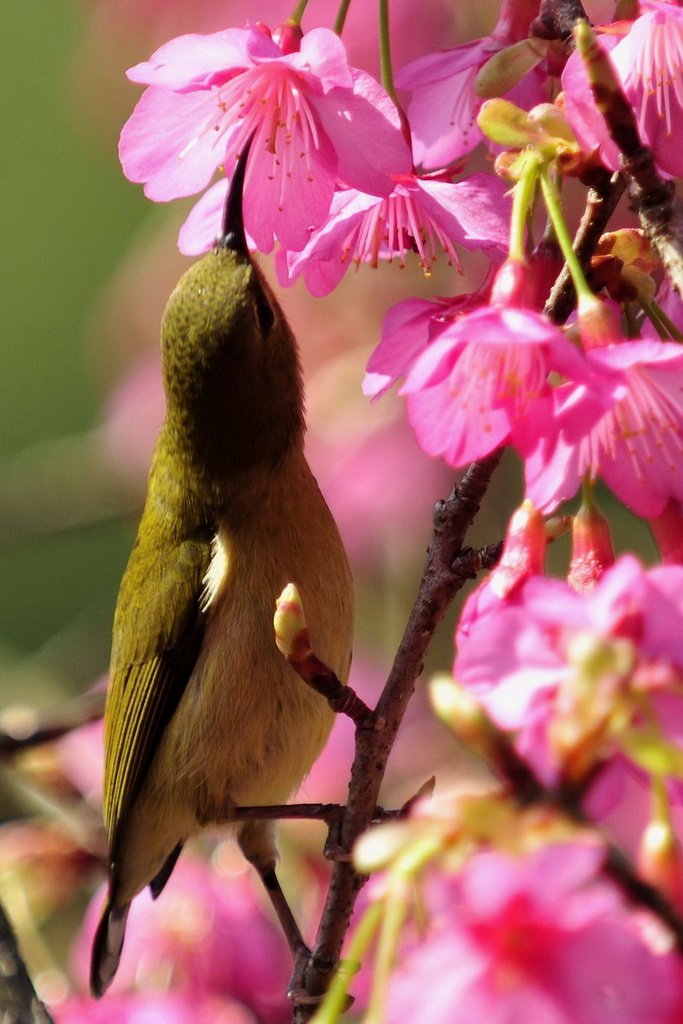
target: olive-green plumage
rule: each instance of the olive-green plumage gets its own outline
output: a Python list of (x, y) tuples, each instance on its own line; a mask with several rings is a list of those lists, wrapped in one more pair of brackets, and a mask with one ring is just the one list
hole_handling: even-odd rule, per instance
[[(168, 302), (162, 325), (163, 372), (168, 412), (153, 455), (146, 502), (138, 534), (121, 586), (114, 623), (110, 684), (105, 715), (105, 820), (110, 842), (109, 895), (93, 950), (92, 989), (98, 996), (107, 988), (118, 966), (129, 902), (148, 884), (158, 896), (186, 839), (208, 824), (229, 822), (233, 807), (284, 802), (306, 774), (326, 740), (334, 717), (325, 700), (303, 683), (274, 646), (273, 605), (286, 583), (295, 582), (300, 591), (315, 652), (345, 681), (349, 671), (352, 627), (352, 587), (347, 560), (334, 521), (305, 460), (302, 386), (296, 343), (279, 305), (246, 251), (241, 228), (230, 232), (183, 276)], [(262, 870), (273, 866), (276, 854), (270, 822), (235, 825), (244, 854)]]

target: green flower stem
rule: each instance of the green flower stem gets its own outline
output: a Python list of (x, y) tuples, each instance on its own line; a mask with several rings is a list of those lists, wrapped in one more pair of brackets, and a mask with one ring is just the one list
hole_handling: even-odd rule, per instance
[(683, 336), (679, 330), (667, 315), (659, 304), (654, 300), (647, 301), (640, 299), (640, 305), (655, 327), (660, 337), (664, 339), (674, 339), (678, 341), (683, 340)]
[(375, 961), (373, 984), (364, 1024), (382, 1024), (385, 1020), (385, 1007), (390, 977), (400, 939), (402, 928), (408, 913), (409, 892), (415, 877), (422, 867), (437, 855), (443, 843), (440, 836), (424, 835), (413, 843), (399, 856), (390, 869), (388, 892)]
[(400, 887), (393, 883), (386, 905), (375, 962), (372, 989), (368, 1007), (363, 1024), (383, 1024), (385, 1017), (385, 1008), (390, 977), (403, 925), (407, 915), (408, 898), (406, 881), (402, 879)]
[[(627, 336), (629, 338), (637, 338), (640, 334), (639, 326), (636, 317), (634, 307), (634, 303), (629, 302), (622, 306), (626, 322)], [(658, 333), (661, 338), (661, 330), (659, 326), (655, 324)]]
[(557, 192), (550, 179), (548, 170), (546, 166), (540, 168), (540, 181), (547, 209), (554, 228), (556, 237), (569, 270), (579, 301), (583, 299), (593, 301), (594, 297), (589, 287), (579, 261), (573, 249), (572, 242), (566, 224)]
[(665, 783), (664, 777), (657, 775), (651, 775), (652, 809), (652, 820), (659, 822), (666, 825), (670, 828), (672, 827), (670, 803)]
[(341, 2), (338, 10), (333, 29), (335, 33), (341, 36), (344, 26), (347, 14), (350, 6), (351, 0), (341, 0)]
[(299, 27), (309, 0), (299, 0), (292, 15), (290, 21), (293, 24)]
[(398, 104), (393, 79), (389, 24), (389, 0), (379, 0), (379, 35), (380, 51), (381, 81), (384, 89), (397, 106)]
[(539, 158), (536, 153), (529, 151), (523, 156), (523, 166), (514, 189), (513, 206), (511, 218), (510, 241), (510, 259), (524, 262), (526, 258), (525, 247), (525, 235), (528, 213), (532, 205), (539, 173)]
[(357, 971), (360, 964), (376, 934), (384, 909), (383, 900), (370, 904), (353, 933), (346, 955), (340, 962), (323, 1001), (312, 1019), (311, 1024), (335, 1024), (346, 1008), (349, 981)]
[(589, 473), (585, 473), (582, 483), (582, 504), (587, 510), (591, 511), (595, 509), (594, 490), (594, 482)]

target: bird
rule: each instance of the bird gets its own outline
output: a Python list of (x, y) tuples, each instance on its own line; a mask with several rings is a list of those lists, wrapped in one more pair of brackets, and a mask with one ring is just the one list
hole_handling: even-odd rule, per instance
[(186, 270), (170, 297), (162, 319), (161, 342), (166, 415), (153, 452), (146, 499), (136, 539), (122, 579), (115, 611), (105, 721), (104, 819), (108, 837), (108, 880), (106, 900), (92, 950), (90, 989), (97, 998), (110, 986), (119, 964), (130, 903), (147, 885), (156, 899), (168, 881), (185, 842), (206, 828), (232, 823), (242, 853), (260, 873), (293, 947), (303, 941), (277, 882), (275, 828), (273, 820), (239, 820), (238, 808), (284, 803), (298, 787), (325, 744), (335, 717), (326, 700), (298, 676), (276, 648), (273, 626), (274, 603), (286, 584), (296, 583), (316, 653), (344, 683), (349, 675), (353, 633), (353, 584), (348, 559), (335, 522), (306, 459), (303, 381), (297, 343), (283, 310), (248, 248), (242, 214), (249, 145), (238, 158), (228, 193), (221, 232), (212, 249)]

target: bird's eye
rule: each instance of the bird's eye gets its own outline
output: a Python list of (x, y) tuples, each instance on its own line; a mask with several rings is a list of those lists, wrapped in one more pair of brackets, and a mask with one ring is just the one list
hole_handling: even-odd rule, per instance
[(271, 306), (265, 297), (261, 297), (256, 300), (255, 309), (258, 322), (261, 333), (264, 338), (268, 335), (273, 325), (275, 317)]

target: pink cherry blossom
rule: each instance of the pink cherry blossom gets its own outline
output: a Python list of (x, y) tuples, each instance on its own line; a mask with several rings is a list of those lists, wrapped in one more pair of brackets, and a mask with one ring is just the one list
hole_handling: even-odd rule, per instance
[(146, 196), (159, 202), (199, 192), (209, 185), (217, 169), (229, 170), (250, 136), (254, 136), (246, 177), (245, 226), (260, 249), (269, 253), (276, 237), (289, 249), (303, 248), (312, 229), (324, 222), (337, 180), (375, 195), (387, 195), (392, 189), (390, 173), (406, 173), (411, 167), (410, 153), (399, 128), (398, 115), (389, 97), (369, 75), (349, 66), (342, 42), (330, 29), (316, 28), (302, 38), (300, 52), (284, 53), (267, 31), (253, 25), (244, 30), (230, 29), (209, 35), (184, 35), (169, 42), (127, 73), (131, 80), (149, 85), (122, 131), (119, 150), (123, 169), (130, 181), (144, 182)]
[[(412, 92), (407, 111), (412, 133), (414, 158), (417, 166), (430, 170), (449, 166), (470, 152), (484, 138), (475, 120), (483, 101), (475, 92), (475, 80), (483, 65), (495, 54), (528, 34), (529, 25), (538, 12), (537, 3), (526, 1), (522, 3), (503, 3), (496, 28), (490, 36), (421, 57), (404, 67), (396, 76), (396, 87)], [(504, 95), (522, 109), (529, 109), (544, 100), (543, 77), (534, 69)]]
[(450, 465), (459, 466), (483, 457), (510, 441), (523, 451), (540, 437), (554, 432), (552, 397), (547, 375), (552, 369), (572, 378), (586, 378), (581, 357), (559, 330), (540, 314), (532, 310), (492, 304), (467, 314), (447, 326), (436, 341), (425, 349), (412, 366), (400, 393), (408, 394), (408, 414), (419, 443), (429, 454), (442, 456)]
[[(627, 34), (617, 41), (607, 36), (600, 37), (600, 45), (610, 53), (610, 58), (636, 116), (642, 142), (652, 149), (660, 171), (667, 176), (674, 177), (683, 175), (683, 154), (677, 142), (683, 130), (683, 10), (675, 4), (659, 0), (641, 0), (640, 8), (643, 13), (632, 24)], [(575, 52), (568, 62), (562, 78), (567, 116), (582, 146), (587, 150), (599, 147), (602, 160), (611, 170), (619, 170), (619, 151), (610, 138), (603, 120), (596, 108), (580, 56)]]
[[(466, 310), (450, 320), (451, 310), (425, 320), (425, 309), (396, 309), (395, 326), (383, 339), (368, 365), (372, 375), (365, 385), (381, 393), (397, 376), (407, 375), (400, 392), (408, 395), (408, 415), (420, 445), (428, 454), (441, 456), (455, 467), (488, 454), (505, 444), (513, 443), (522, 451), (531, 450), (542, 436), (555, 431), (548, 374), (553, 370), (571, 379), (588, 381), (589, 375), (581, 355), (547, 318), (528, 307), (536, 289), (527, 263), (509, 258), (499, 269), (491, 287), (490, 303), (476, 308), (477, 295), (454, 301)], [(422, 329), (411, 339), (412, 320)]]
[(488, 277), (479, 291), (449, 298), (439, 297), (430, 300), (413, 298), (403, 300), (389, 309), (382, 324), (380, 341), (374, 350), (368, 362), (363, 383), (363, 392), (374, 400), (386, 392), (396, 380), (407, 375), (415, 360), (427, 346), (436, 340), (451, 322), (464, 312), (477, 308), (487, 300), (490, 294), (490, 283)]
[(650, 518), (660, 515), (671, 498), (683, 501), (683, 350), (679, 344), (651, 339), (643, 339), (592, 349), (586, 353), (586, 361), (595, 378), (614, 383), (616, 400), (612, 408), (604, 408), (584, 383), (572, 382), (561, 385), (553, 394), (557, 434), (543, 438), (526, 460), (527, 495), (542, 511), (551, 512), (561, 501), (573, 497), (586, 473), (603, 479), (619, 499), (640, 516)]
[(278, 253), (278, 275), (282, 284), (290, 284), (302, 273), (311, 294), (318, 296), (326, 294), (335, 288), (351, 264), (377, 266), (379, 260), (398, 260), (400, 266), (405, 266), (407, 253), (415, 251), (425, 272), (429, 273), (439, 254), (444, 253), (448, 262), (460, 267), (456, 245), (471, 249), (485, 248), (493, 257), (504, 250), (509, 237), (509, 205), (502, 182), (490, 175), (476, 174), (458, 182), (423, 179), (411, 174), (394, 177), (394, 187), (391, 195), (383, 199), (351, 189), (340, 191), (334, 197), (327, 223), (312, 233), (308, 243), (301, 252)]
[(101, 1001), (82, 996), (71, 996), (55, 1007), (49, 1007), (56, 1024), (161, 1024), (252, 1024), (256, 1024), (256, 1019), (243, 1005), (218, 996), (198, 996), (165, 991), (141, 992), (120, 996), (109, 996)]
[[(568, 60), (562, 75), (562, 79), (565, 113), (572, 129), (582, 149), (587, 153), (598, 151), (601, 161), (609, 168), (620, 169), (620, 150), (607, 131), (603, 117), (597, 109), (589, 81), (585, 64), (580, 54), (576, 50)], [(598, 45), (604, 53), (609, 54), (618, 43), (618, 36), (610, 35), (598, 35)]]
[[(165, 988), (172, 979), (174, 992), (195, 997), (217, 995), (230, 998), (251, 1009), (264, 1024), (285, 1024), (290, 1015), (284, 995), (291, 972), (291, 960), (283, 936), (262, 905), (258, 880), (246, 864), (229, 861), (223, 871), (220, 857), (214, 857), (216, 868), (188, 853), (183, 853), (161, 898), (154, 902), (146, 890), (132, 903), (120, 967), (111, 989), (114, 996), (150, 987)], [(74, 973), (85, 989), (87, 983), (92, 939), (101, 909), (100, 892), (93, 900), (86, 916), (83, 929), (73, 951)]]
[[(65, 776), (87, 801), (101, 809), (103, 796), (103, 720), (100, 719), (72, 730), (59, 740), (57, 748), (60, 763)], [(97, 688), (105, 691), (109, 677), (105, 677)]]
[(470, 1024), (474, 1021), (504, 1024), (674, 1024), (681, 1010), (681, 967), (674, 953), (659, 954), (652, 949), (612, 885), (598, 878), (602, 851), (597, 847), (570, 843), (546, 847), (517, 859), (491, 850), (474, 855), (457, 878), (436, 878), (426, 892), (429, 928), (425, 939), (416, 943), (397, 966), (390, 989), (388, 1023)]
[[(533, 575), (505, 600), (474, 604), (475, 615), (466, 608), (463, 617), (466, 627), (457, 631), (454, 676), (473, 693), (500, 727), (517, 733), (517, 747), (546, 782), (554, 785), (563, 769), (563, 754), (558, 741), (558, 717), (569, 716), (577, 736), (601, 728), (597, 713), (602, 701), (607, 718), (618, 704), (623, 724), (630, 714), (635, 726), (646, 700), (652, 717), (669, 741), (678, 743), (683, 732), (683, 703), (677, 689), (683, 674), (683, 568), (675, 565), (646, 570), (629, 555), (604, 572), (591, 592), (578, 593), (563, 581)], [(604, 669), (583, 683), (581, 651), (602, 651)], [(596, 757), (617, 753), (608, 729)], [(582, 707), (583, 694), (590, 692), (590, 703)]]

